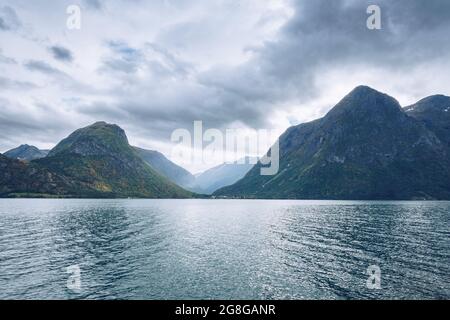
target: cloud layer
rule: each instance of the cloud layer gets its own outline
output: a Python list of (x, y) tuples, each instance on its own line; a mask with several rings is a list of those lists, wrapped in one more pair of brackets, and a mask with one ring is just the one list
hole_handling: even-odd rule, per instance
[(49, 49), (55, 59), (58, 60), (67, 62), (71, 62), (73, 61), (73, 57), (72, 52), (68, 49), (64, 47), (55, 45), (56, 46), (53, 46), (49, 47)]
[[(283, 131), (287, 126), (321, 116), (346, 93), (359, 84), (371, 85), (396, 97), (405, 105), (431, 94), (440, 93), (449, 95), (450, 72), (450, 2), (445, 0), (400, 0), (394, 1), (338, 0), (234, 1), (230, 0), (200, 1), (117, 1), (113, 3), (98, 0), (82, 2), (82, 28), (78, 31), (66, 30), (64, 1), (48, 10), (45, 0), (33, 2), (18, 0), (0, 7), (0, 71), (0, 103), (1, 151), (25, 142), (48, 148), (77, 127), (99, 120), (118, 123), (128, 131), (131, 142), (169, 153), (171, 132), (178, 128), (191, 128), (193, 120), (202, 120), (205, 126), (223, 129), (229, 127), (265, 128)], [(381, 7), (382, 30), (369, 30), (366, 26), (367, 8), (372, 3)], [(27, 110), (26, 114), (18, 112), (15, 108)]]

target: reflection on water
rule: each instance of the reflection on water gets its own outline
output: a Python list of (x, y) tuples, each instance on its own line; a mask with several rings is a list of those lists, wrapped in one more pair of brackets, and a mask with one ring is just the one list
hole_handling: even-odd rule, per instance
[[(450, 202), (374, 202), (219, 200), (0, 200), (0, 298), (54, 299), (302, 299), (431, 298), (450, 298)], [(81, 292), (75, 292), (67, 288), (67, 266), (78, 265), (81, 269)], [(381, 267), (381, 290), (371, 290), (366, 287), (367, 269), (371, 264)]]

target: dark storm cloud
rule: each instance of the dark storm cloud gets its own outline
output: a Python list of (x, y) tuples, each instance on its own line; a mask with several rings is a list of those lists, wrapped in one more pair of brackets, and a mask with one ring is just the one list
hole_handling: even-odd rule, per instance
[(43, 61), (35, 60), (31, 60), (27, 62), (24, 65), (28, 70), (42, 73), (48, 75), (63, 75), (64, 73), (58, 69), (53, 67), (47, 63)]
[(55, 59), (58, 60), (66, 62), (72, 62), (73, 60), (73, 56), (72, 52), (68, 49), (62, 46), (52, 46), (47, 49), (52, 53), (52, 54)]
[(21, 26), (21, 23), (15, 10), (12, 8), (8, 6), (2, 6), (4, 7), (0, 7), (0, 30), (7, 31), (11, 30), (13, 31), (17, 29)]
[[(275, 103), (292, 100), (299, 101), (314, 97), (321, 89), (315, 85), (314, 78), (323, 71), (333, 68), (341, 68), (345, 72), (346, 66), (363, 65), (383, 68), (387, 71), (398, 69), (405, 72), (418, 64), (441, 58), (449, 53), (450, 45), (450, 1), (441, 0), (427, 1), (412, 1), (408, 0), (390, 1), (359, 1), (354, 0), (340, 1), (318, 0), (314, 1), (294, 1), (294, 14), (290, 21), (282, 28), (276, 40), (267, 43), (262, 47), (254, 49), (255, 58), (247, 63), (235, 68), (213, 69), (200, 75), (199, 80), (203, 85), (216, 88), (224, 103), (219, 103), (218, 107), (231, 109), (237, 119), (245, 119), (251, 125), (264, 126), (267, 119), (267, 112)], [(382, 30), (369, 30), (366, 26), (367, 15), (366, 10), (370, 4), (377, 4), (381, 7), (382, 17)], [(257, 115), (251, 119), (247, 119), (243, 116), (254, 113)]]
[[(283, 29), (280, 40), (268, 46), (264, 52), (265, 58), (270, 60), (278, 66), (277, 70), (287, 70), (281, 66), (285, 63), (280, 61), (281, 55), (286, 55), (287, 60), (285, 64), (294, 63), (303, 67), (331, 64), (337, 61), (349, 61), (353, 63), (364, 62), (369, 64), (380, 63), (386, 66), (392, 66), (403, 65), (427, 59), (438, 57), (444, 47), (449, 48), (448, 34), (450, 23), (450, 2), (445, 0), (417, 1), (403, 0), (391, 1), (387, 0), (371, 1), (362, 0), (332, 1), (317, 0), (297, 2), (295, 14), (291, 20)], [(380, 5), (382, 18), (382, 30), (370, 30), (366, 28), (366, 8), (371, 4)]]
[(101, 0), (85, 0), (82, 2), (86, 5), (85, 6), (91, 9), (100, 10), (103, 8), (103, 4)]
[[(107, 118), (111, 121), (119, 121), (126, 118), (128, 122), (145, 129), (149, 136), (167, 139), (176, 127), (191, 128), (193, 120), (202, 120), (207, 127), (224, 128), (237, 120), (255, 128), (269, 127), (274, 107), (285, 103), (299, 104), (326, 93), (321, 91), (321, 84), (316, 81), (318, 75), (334, 68), (339, 68), (345, 77), (345, 71), (355, 65), (380, 68), (388, 72), (395, 70), (407, 74), (410, 69), (422, 63), (439, 59), (450, 52), (450, 1), (441, 0), (421, 1), (399, 0), (395, 1), (381, 0), (376, 2), (363, 0), (349, 0), (335, 1), (323, 0), (307, 1), (292, 1), (294, 12), (292, 18), (281, 28), (274, 40), (264, 43), (261, 47), (248, 48), (254, 55), (248, 62), (234, 67), (218, 66), (199, 72), (159, 44), (149, 44), (136, 48), (122, 41), (113, 41), (106, 43), (112, 54), (104, 58), (101, 72), (115, 72), (117, 80), (123, 78), (123, 84), (113, 90), (112, 95), (117, 96), (117, 101), (108, 107), (103, 104), (94, 105), (83, 109), (83, 113)], [(370, 4), (378, 4), (381, 8), (382, 30), (369, 30), (366, 25), (368, 15), (366, 11)], [(139, 70), (143, 72), (140, 77), (132, 77)]]

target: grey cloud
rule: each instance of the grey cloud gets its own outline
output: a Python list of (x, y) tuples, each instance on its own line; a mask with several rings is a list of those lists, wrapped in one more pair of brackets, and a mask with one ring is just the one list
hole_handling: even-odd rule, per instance
[(37, 88), (37, 85), (31, 82), (25, 81), (19, 81), (0, 76), (0, 91), (2, 91), (6, 89), (23, 90), (28, 90), (32, 89)]
[(129, 74), (136, 72), (142, 60), (142, 56), (141, 52), (137, 49), (130, 46), (124, 42), (120, 41), (107, 41), (107, 46), (110, 50), (110, 55), (104, 58), (103, 63), (100, 69), (101, 72), (120, 72)]
[(253, 50), (255, 57), (247, 63), (234, 68), (214, 69), (199, 75), (199, 80), (203, 85), (216, 88), (223, 96), (234, 95), (236, 105), (227, 107), (242, 111), (236, 113), (236, 119), (243, 118), (243, 112), (252, 113), (246, 107), (261, 115), (253, 119), (245, 119), (249, 125), (264, 125), (268, 113), (274, 104), (286, 101), (305, 101), (316, 96), (320, 90), (320, 85), (314, 81), (322, 71), (334, 68), (341, 68), (345, 71), (346, 66), (359, 65), (373, 66), (387, 71), (396, 69), (406, 72), (418, 64), (435, 60), (449, 54), (450, 41), (445, 41), (450, 33), (450, 2), (442, 0), (426, 1), (376, 1), (382, 8), (383, 30), (370, 30), (366, 28), (366, 9), (373, 1), (330, 1), (326, 0), (308, 1), (294, 1), (295, 11), (293, 17), (281, 30), (277, 39)]
[(0, 7), (0, 30), (7, 31), (13, 30), (11, 31), (13, 31), (18, 29), (21, 25), (21, 23), (15, 10), (9, 6), (3, 6), (5, 7)]
[(264, 122), (264, 116), (258, 110), (253, 108), (234, 95), (220, 92), (213, 88), (204, 88), (195, 84), (187, 85), (180, 80), (180, 82), (171, 82), (169, 87), (164, 83), (148, 83), (147, 86), (140, 85), (136, 92), (125, 89), (118, 89), (115, 93), (119, 98), (115, 104), (98, 103), (83, 107), (79, 111), (99, 119), (105, 119), (111, 122), (121, 122), (126, 121), (127, 124), (138, 127), (145, 136), (158, 139), (165, 142), (169, 142), (172, 131), (178, 128), (192, 129), (193, 121), (203, 120), (205, 128), (224, 128), (225, 125), (235, 121), (237, 116), (255, 125)]
[(27, 70), (34, 72), (40, 73), (45, 75), (52, 79), (58, 86), (74, 90), (78, 94), (91, 94), (96, 93), (94, 89), (90, 86), (79, 81), (75, 79), (70, 75), (52, 66), (45, 61), (37, 60), (30, 60), (25, 63), (24, 66)]
[(126, 119), (128, 116), (127, 112), (116, 106), (114, 104), (102, 102), (95, 102), (93, 103), (83, 103), (77, 105), (77, 111), (81, 113), (90, 115), (96, 119), (100, 119), (104, 121), (108, 121), (113, 122), (117, 121), (119, 119)]
[(10, 57), (3, 55), (1, 49), (0, 50), (0, 63), (7, 64), (17, 64), (17, 61), (14, 59)]
[(105, 72), (120, 73), (128, 75), (136, 73), (140, 69), (152, 74), (155, 77), (183, 77), (195, 72), (194, 66), (180, 59), (164, 47), (154, 43), (146, 43), (138, 48), (133, 47), (122, 41), (108, 41), (107, 46), (110, 50), (110, 54), (103, 59), (103, 63), (99, 70), (101, 72)]
[[(139, 125), (150, 136), (168, 140), (171, 131), (180, 127), (191, 127), (194, 120), (205, 120), (210, 127), (221, 127), (226, 123), (234, 121), (236, 116), (239, 112), (236, 108), (240, 103), (233, 94), (223, 94), (213, 87), (205, 87), (195, 79), (197, 72), (195, 66), (184, 61), (162, 46), (154, 43), (147, 43), (140, 48), (133, 48), (122, 42), (115, 41), (108, 44), (114, 55), (105, 59), (101, 71), (120, 72), (124, 74), (123, 82), (111, 90), (111, 95), (117, 97), (116, 103), (106, 106), (103, 102), (81, 107), (78, 111), (97, 117), (105, 117), (110, 121), (121, 120), (125, 118), (130, 122)], [(258, 113), (250, 109), (246, 109), (241, 113), (254, 120), (258, 119)], [(142, 70), (143, 76), (138, 78), (131, 75), (138, 69)], [(116, 75), (116, 80), (121, 78)]]
[(33, 71), (39, 72), (48, 75), (63, 75), (64, 73), (58, 69), (53, 67), (47, 63), (43, 61), (35, 60), (31, 60), (27, 62), (26, 61), (25, 66), (28, 70)]
[(382, 30), (368, 30), (365, 23), (367, 18), (366, 9), (374, 1), (329, 1), (319, 0), (314, 2), (308, 1), (298, 1), (295, 15), (288, 24), (284, 27), (282, 40), (269, 47), (266, 51), (267, 57), (276, 61), (274, 55), (281, 53), (279, 48), (297, 52), (296, 62), (310, 66), (309, 62), (328, 64), (336, 61), (351, 58), (351, 62), (381, 63), (385, 65), (408, 64), (412, 61), (437, 57), (436, 49), (444, 46), (448, 48), (450, 44), (441, 37), (448, 33), (450, 25), (450, 2), (444, 0), (418, 1), (400, 0), (396, 1), (380, 0), (376, 2), (381, 8), (382, 18)]
[(246, 63), (234, 67), (218, 66), (199, 73), (193, 65), (185, 64), (159, 44), (151, 43), (141, 48), (133, 48), (123, 42), (116, 41), (108, 44), (113, 54), (104, 61), (104, 69), (131, 75), (141, 68), (145, 74), (144, 78), (125, 77), (126, 86), (115, 87), (113, 95), (118, 98), (110, 113), (101, 106), (83, 110), (95, 116), (103, 114), (112, 120), (126, 117), (127, 121), (145, 129), (150, 136), (168, 139), (171, 131), (179, 127), (191, 127), (194, 120), (203, 120), (206, 126), (223, 128), (237, 120), (255, 128), (269, 127), (274, 106), (288, 102), (298, 104), (306, 102), (323, 93), (316, 79), (321, 72), (338, 67), (344, 72), (353, 65), (373, 66), (387, 71), (398, 70), (407, 74), (412, 67), (424, 62), (429, 62), (449, 54), (450, 41), (445, 41), (450, 33), (450, 2), (435, 0), (425, 2), (404, 0), (393, 1), (379, 0), (382, 11), (382, 30), (370, 30), (366, 28), (367, 8), (373, 1), (349, 0), (336, 1), (322, 0), (292, 1), (294, 14), (287, 24), (283, 26), (274, 40), (252, 49), (253, 57)]
[(85, 0), (82, 2), (86, 5), (85, 6), (91, 9), (100, 10), (103, 8), (103, 2), (100, 0)]
[[(217, 65), (205, 70), (182, 59), (184, 50), (188, 50), (192, 41), (208, 43), (208, 38), (214, 35), (200, 22), (189, 28), (189, 21), (203, 21), (187, 17), (173, 27), (162, 28), (152, 43), (130, 44), (124, 41), (110, 41), (105, 44), (108, 50), (98, 66), (98, 71), (114, 83), (107, 93), (105, 101), (95, 97), (77, 105), (74, 111), (96, 120), (105, 120), (137, 128), (145, 135), (167, 141), (172, 130), (182, 127), (191, 128), (193, 120), (203, 120), (205, 127), (223, 128), (237, 120), (255, 128), (269, 127), (275, 106), (300, 105), (326, 94), (318, 80), (320, 74), (336, 69), (342, 74), (341, 85), (346, 83), (345, 75), (357, 65), (361, 71), (365, 68), (375, 68), (387, 74), (394, 71), (399, 74), (398, 78), (411, 77), (410, 70), (425, 63), (440, 63), (450, 56), (450, 1), (444, 0), (415, 1), (407, 0), (379, 0), (374, 2), (366, 0), (291, 0), (293, 15), (271, 40), (250, 48), (249, 59), (238, 66)], [(24, 65), (28, 70), (41, 73), (58, 80), (58, 84), (75, 82), (69, 75), (43, 61), (33, 60)], [(366, 25), (368, 4), (379, 4), (382, 11), (382, 30), (367, 30)], [(444, 62), (441, 70), (448, 73), (450, 63)], [(84, 1), (95, 8), (98, 1)], [(182, 0), (180, 6), (188, 6), (190, 2)]]
[(155, 43), (146, 43), (146, 47), (151, 49), (157, 54), (161, 55), (164, 61), (167, 66), (171, 71), (173, 73), (181, 75), (186, 75), (191, 74), (195, 72), (195, 67), (191, 64), (184, 61), (177, 57), (166, 48), (162, 46)]
[(73, 60), (73, 56), (72, 52), (68, 49), (62, 46), (58, 46), (56, 45), (48, 48), (49, 50), (52, 54), (55, 59), (58, 60), (66, 62), (72, 62)]
[(63, 137), (67, 130), (68, 124), (65, 119), (61, 119), (54, 113), (48, 113), (44, 118), (30, 112), (23, 112), (27, 109), (23, 105), (16, 103), (4, 98), (0, 97), (0, 129), (0, 147), (5, 151), (24, 143), (27, 143), (39, 146), (51, 142), (55, 136)]

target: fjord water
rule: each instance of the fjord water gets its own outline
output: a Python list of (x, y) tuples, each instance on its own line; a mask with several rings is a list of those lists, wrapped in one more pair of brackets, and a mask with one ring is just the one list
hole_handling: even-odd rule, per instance
[[(450, 298), (450, 202), (383, 202), (216, 200), (9, 200), (0, 200), (0, 299), (251, 299), (433, 299)], [(78, 264), (81, 270), (81, 290), (76, 293), (65, 286), (70, 275), (65, 268)], [(365, 285), (368, 278), (367, 267), (377, 265), (381, 270), (381, 290), (370, 289)]]

